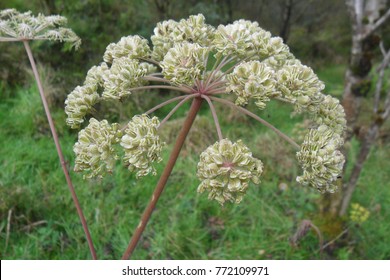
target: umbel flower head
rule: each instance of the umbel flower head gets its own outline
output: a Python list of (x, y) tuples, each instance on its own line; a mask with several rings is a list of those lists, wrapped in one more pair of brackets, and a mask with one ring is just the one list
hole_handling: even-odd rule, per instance
[(317, 124), (322, 125), (322, 124), (326, 125), (336, 134), (342, 136), (346, 128), (346, 123), (345, 112), (338, 99), (334, 98), (330, 96), (324, 96), (324, 97), (321, 103), (318, 107), (315, 116), (315, 120)]
[(232, 73), (227, 76), (229, 81), (227, 89), (235, 93), (237, 97), (236, 102), (237, 105), (247, 105), (250, 99), (256, 99), (255, 103), (260, 109), (264, 109), (266, 105), (265, 102), (269, 101), (271, 96), (276, 94), (275, 78), (275, 74), (273, 70), (265, 64), (258, 61), (249, 61), (237, 65)]
[(74, 170), (77, 172), (83, 171), (87, 171), (90, 173), (85, 177), (89, 178), (96, 177), (101, 177), (108, 173), (112, 173), (116, 161), (119, 158), (115, 150), (114, 145), (120, 141), (121, 133), (116, 123), (111, 125), (105, 120), (100, 122), (93, 118), (91, 118), (88, 126), (79, 132), (78, 142), (74, 146), (74, 151), (76, 155), (75, 166)]
[(199, 14), (200, 15), (192, 15), (187, 19), (183, 19), (179, 22), (172, 20), (165, 21), (158, 23), (154, 31), (154, 35), (151, 36), (151, 40), (153, 45), (153, 51), (151, 57), (156, 60), (159, 61), (163, 60), (168, 51), (176, 44), (185, 42), (198, 44), (201, 46), (205, 46), (209, 47), (214, 34), (214, 30), (215, 28), (205, 23), (205, 19), (203, 15)]
[(297, 181), (302, 184), (311, 186), (318, 189), (321, 192), (334, 192), (337, 186), (334, 184), (342, 170), (345, 160), (343, 154), (338, 149), (343, 143), (343, 141), (339, 135), (335, 133), (326, 125), (322, 125), (316, 129), (311, 129), (305, 138), (300, 150), (297, 154), (298, 160), (303, 168), (304, 172), (302, 176), (297, 177)]
[[(156, 89), (175, 91), (178, 95), (159, 104), (145, 113), (134, 117), (122, 130), (124, 134), (115, 148), (124, 154), (124, 165), (139, 177), (149, 174), (156, 174), (155, 163), (161, 161), (161, 150), (163, 146), (158, 134), (164, 123), (188, 100), (195, 99), (209, 106), (211, 112), (210, 121), (215, 123), (219, 140), (201, 154), (197, 174), (201, 182), (198, 188), (199, 192), (208, 191), (210, 199), (215, 199), (221, 204), (228, 202), (240, 203), (251, 182), (258, 185), (263, 169), (263, 165), (240, 140), (232, 141), (223, 137), (214, 103), (240, 111), (267, 126), (300, 151), (296, 155), (304, 173), (296, 179), (303, 185), (312, 187), (322, 192), (332, 192), (336, 189), (337, 179), (343, 170), (344, 158), (338, 149), (342, 144), (346, 124), (344, 111), (337, 99), (323, 94), (324, 84), (316, 75), (313, 70), (296, 59), (282, 39), (261, 28), (258, 23), (245, 20), (237, 20), (230, 24), (214, 27), (206, 23), (204, 16), (200, 14), (179, 21), (169, 20), (158, 23), (154, 30), (149, 43), (146, 39), (136, 35), (123, 37), (119, 42), (109, 44), (100, 64), (93, 67), (88, 73), (83, 85), (69, 94), (66, 104), (67, 123), (73, 128), (80, 128), (86, 119), (95, 111), (99, 102), (123, 102), (134, 94), (152, 95)], [(255, 113), (261, 113), (270, 100), (291, 104), (297, 113), (309, 113), (314, 125), (309, 129), (301, 146)], [(161, 122), (155, 117), (148, 117), (156, 110), (173, 102), (178, 102)], [(257, 112), (252, 112), (244, 107), (253, 103), (257, 106)], [(235, 103), (221, 97), (235, 95)]]
[(4, 37), (27, 40), (49, 40), (54, 41), (67, 42), (77, 49), (80, 46), (81, 42), (80, 38), (70, 29), (65, 27), (67, 23), (67, 18), (57, 15), (45, 16), (41, 14), (34, 17), (30, 11), (23, 13), (21, 13), (14, 9), (0, 10), (0, 37)]
[(320, 93), (325, 87), (323, 83), (318, 78), (314, 73), (312, 69), (297, 62), (295, 65), (287, 65), (280, 69), (276, 74), (276, 85), (282, 97), (288, 100), (295, 105), (296, 112), (308, 111), (309, 112), (315, 112), (323, 100), (324, 96)]
[(162, 161), (161, 154), (163, 144), (160, 139), (157, 133), (157, 129), (159, 125), (159, 121), (157, 117), (149, 118), (146, 114), (134, 116), (132, 120), (128, 124), (124, 134), (121, 140), (120, 144), (124, 149), (125, 153), (124, 162), (130, 171), (137, 171), (137, 177), (148, 175), (150, 173), (156, 174), (156, 170), (151, 163)]
[(122, 37), (118, 43), (112, 43), (108, 45), (105, 54), (104, 52), (103, 60), (107, 63), (113, 63), (113, 60), (117, 58), (127, 57), (128, 58), (142, 58), (142, 57), (146, 58), (150, 56), (151, 51), (147, 40), (142, 38), (139, 36), (130, 36), (126, 37)]
[(96, 85), (87, 84), (82, 86), (78, 86), (69, 94), (67, 99), (65, 102), (65, 111), (68, 116), (66, 123), (72, 128), (76, 128), (80, 127), (80, 124), (84, 122), (84, 118), (87, 113), (91, 111), (93, 107), (99, 100), (99, 96), (96, 92)]
[(171, 48), (167, 53), (161, 63), (162, 72), (165, 78), (169, 79), (173, 84), (184, 85), (190, 86), (194, 85), (195, 81), (200, 79), (202, 74), (206, 67), (205, 63), (208, 56), (208, 50), (206, 47), (202, 47), (198, 44), (194, 43), (180, 43)]
[(200, 156), (200, 161), (198, 167), (197, 175), (202, 181), (198, 188), (198, 192), (209, 191), (209, 199), (215, 199), (222, 205), (227, 201), (239, 203), (242, 199), (247, 190), (250, 181), (259, 185), (261, 175), (263, 170), (263, 165), (261, 161), (253, 157), (251, 151), (240, 140), (233, 144), (229, 139), (224, 139), (217, 142), (213, 145), (207, 148)]
[(103, 77), (104, 85), (104, 89), (102, 97), (106, 99), (120, 99), (131, 94), (131, 88), (138, 87), (147, 84), (147, 82), (141, 78), (152, 72), (157, 68), (150, 64), (146, 63), (141, 63), (137, 60), (133, 59), (123, 56), (114, 60), (110, 69)]

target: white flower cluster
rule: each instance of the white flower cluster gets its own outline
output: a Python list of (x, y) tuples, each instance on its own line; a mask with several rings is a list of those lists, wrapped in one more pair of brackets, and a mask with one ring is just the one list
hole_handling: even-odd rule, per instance
[(145, 58), (149, 57), (151, 51), (147, 40), (136, 35), (132, 36), (122, 37), (118, 43), (112, 43), (108, 45), (105, 52), (103, 56), (103, 60), (107, 63), (113, 63), (114, 59), (125, 57), (134, 59)]
[(343, 143), (343, 139), (330, 128), (324, 124), (315, 129), (311, 129), (305, 138), (300, 150), (297, 154), (297, 157), (303, 169), (303, 175), (297, 177), (297, 181), (302, 184), (311, 186), (317, 189), (321, 192), (333, 192), (337, 189), (337, 185), (335, 183), (339, 175), (341, 174), (345, 160), (343, 155), (338, 149)]
[(89, 113), (90, 113), (93, 107), (99, 100), (99, 96), (96, 91), (96, 87), (89, 84), (81, 86), (77, 86), (68, 96), (65, 102), (65, 112), (68, 116), (66, 120), (67, 125), (74, 129), (79, 128), (84, 121), (84, 117)]
[(87, 75), (84, 84), (87, 85), (91, 85), (95, 87), (97, 90), (99, 87), (103, 87), (104, 83), (104, 78), (107, 73), (109, 69), (109, 68), (107, 64), (103, 62), (101, 65), (97, 66), (93, 66), (87, 73)]
[(252, 39), (254, 34), (257, 32), (261, 32), (263, 33), (261, 37), (271, 37), (270, 33), (263, 30), (259, 27), (257, 22), (253, 22), (245, 20), (237, 20), (233, 24), (223, 25), (219, 25), (215, 33), (215, 37), (213, 43), (217, 51), (222, 55), (236, 55), (241, 58), (251, 57), (255, 55), (255, 50), (254, 43)]
[(299, 63), (294, 65), (287, 65), (276, 72), (276, 81), (277, 87), (283, 98), (288, 100), (295, 105), (296, 112), (308, 111), (309, 112), (315, 112), (323, 100), (324, 96), (321, 92), (325, 87), (322, 81), (320, 81), (311, 68), (310, 68)]
[(74, 170), (77, 172), (86, 171), (90, 173), (84, 177), (88, 178), (97, 177), (101, 178), (107, 173), (112, 173), (116, 162), (119, 158), (114, 148), (114, 144), (119, 143), (121, 134), (117, 124), (110, 125), (106, 120), (100, 122), (93, 118), (91, 118), (88, 126), (79, 132), (78, 138), (78, 142), (76, 142), (73, 149), (76, 155)]
[(258, 59), (263, 60), (269, 57), (273, 57), (277, 60), (285, 60), (291, 57), (288, 46), (284, 44), (281, 38), (277, 37), (271, 37), (271, 33), (266, 31), (259, 27), (258, 23), (245, 20), (237, 20), (231, 24), (218, 26), (212, 43), (217, 51), (219, 55), (227, 56), (228, 55), (233, 55), (241, 58)]
[(93, 111), (93, 106), (99, 102), (101, 98), (98, 93), (99, 89), (103, 87), (104, 82), (104, 78), (109, 69), (106, 63), (103, 63), (99, 66), (94, 66), (88, 71), (87, 76), (83, 85), (82, 86), (78, 86), (70, 93), (65, 101), (65, 112), (67, 115), (66, 123), (72, 128), (75, 129), (79, 128), (84, 121), (85, 116)]
[(346, 127), (346, 122), (344, 109), (335, 98), (320, 93), (324, 89), (324, 85), (309, 67), (303, 65), (299, 62), (294, 62), (284, 66), (276, 72), (276, 79), (277, 87), (282, 97), (295, 105), (295, 112), (307, 112), (311, 114), (318, 127), (310, 130), (306, 136), (300, 150), (297, 154), (298, 161), (303, 169), (303, 175), (297, 177), (297, 182), (313, 187), (322, 192), (334, 192), (337, 188), (336, 180), (342, 173), (345, 160), (343, 155), (338, 149), (342, 146), (344, 134)]
[(143, 80), (142, 77), (146, 76), (146, 74), (150, 73), (156, 70), (156, 67), (148, 63), (142, 62), (141, 63), (137, 60), (126, 57), (121, 57), (114, 60), (110, 69), (103, 78), (104, 82), (104, 89), (102, 97), (106, 99), (121, 99), (126, 96), (131, 94), (131, 88), (146, 85), (147, 81)]
[[(199, 14), (179, 21), (168, 20), (157, 24), (149, 46), (148, 41), (140, 36), (123, 37), (120, 41), (109, 45), (103, 57), (104, 62), (89, 71), (83, 86), (76, 88), (68, 97), (65, 110), (68, 116), (67, 123), (74, 128), (79, 127), (98, 101), (113, 100), (122, 100), (136, 90), (160, 88), (177, 89), (180, 93), (194, 94), (190, 97), (206, 98), (211, 108), (215, 94), (235, 94), (237, 106), (244, 106), (253, 101), (259, 109), (264, 109), (268, 101), (274, 98), (292, 104), (298, 113), (305, 112), (310, 114), (316, 127), (310, 129), (297, 155), (299, 162), (303, 169), (303, 175), (297, 178), (297, 182), (315, 187), (321, 191), (334, 191), (337, 178), (342, 171), (344, 159), (339, 151), (346, 126), (344, 110), (337, 99), (323, 94), (324, 86), (310, 67), (305, 66), (290, 53), (288, 46), (283, 43), (282, 39), (260, 28), (257, 22), (241, 20), (215, 28), (207, 24), (203, 15)], [(222, 204), (227, 201), (239, 202), (248, 187), (250, 180), (258, 184), (263, 166), (260, 160), (254, 159), (248, 148), (239, 140), (236, 144), (225, 138), (208, 148), (202, 153), (198, 168), (198, 176), (202, 182), (198, 189), (201, 193), (207, 189), (210, 198), (216, 199)], [(156, 173), (153, 163), (160, 161), (162, 144), (157, 133), (158, 119), (142, 115), (135, 117), (130, 121), (120, 142), (125, 154), (125, 163), (129, 170), (137, 172), (137, 177)]]
[(71, 29), (63, 27), (67, 24), (67, 19), (64, 17), (56, 15), (49, 16), (45, 16), (41, 14), (35, 17), (30, 11), (23, 13), (21, 13), (14, 9), (0, 10), (0, 37), (9, 37), (18, 39), (37, 40), (47, 40), (64, 42), (68, 42), (77, 49), (81, 45), (81, 40)]
[(206, 67), (205, 63), (209, 53), (208, 48), (202, 47), (198, 44), (194, 43), (186, 43), (180, 43), (171, 48), (165, 56), (163, 61), (161, 62), (162, 72), (165, 78), (169, 80), (174, 84), (180, 85), (185, 84), (183, 85), (193, 86), (195, 81), (201, 78), (201, 76)]
[(124, 162), (130, 171), (137, 171), (137, 177), (145, 176), (151, 173), (155, 176), (156, 171), (152, 163), (162, 161), (161, 155), (162, 147), (165, 143), (162, 143), (158, 134), (157, 133), (157, 129), (160, 123), (157, 117), (150, 118), (146, 114), (134, 116), (128, 124), (124, 135), (121, 140), (120, 145), (124, 148), (125, 152)]
[(145, 176), (150, 173), (154, 174), (157, 172), (151, 163), (161, 161), (161, 152), (163, 144), (157, 134), (157, 128), (159, 124), (157, 117), (150, 118), (146, 115), (136, 115), (128, 124), (124, 132), (118, 128), (118, 124), (110, 124), (105, 120), (101, 121), (91, 118), (87, 127), (79, 132), (78, 140), (75, 144), (73, 149), (76, 155), (75, 166), (74, 170), (77, 172), (86, 171), (87, 173), (86, 178), (96, 177), (101, 178), (108, 173), (112, 173), (116, 162), (119, 158), (118, 152), (119, 144), (124, 150), (124, 162), (130, 171), (136, 172), (137, 177)]
[(210, 43), (214, 35), (214, 27), (211, 26), (205, 23), (205, 17), (201, 14), (196, 15), (192, 15), (187, 19), (183, 19), (179, 22), (172, 20), (165, 21), (158, 23), (151, 38), (153, 46), (152, 58), (158, 61), (161, 61), (171, 48), (176, 44), (185, 42), (198, 44), (201, 46), (205, 46), (210, 47)]
[(234, 143), (227, 139), (223, 139), (206, 149), (200, 156), (200, 160), (198, 166), (197, 177), (202, 181), (198, 188), (198, 192), (209, 191), (209, 199), (214, 199), (222, 205), (227, 201), (235, 203), (239, 203), (242, 199), (247, 190), (250, 181), (256, 184), (260, 184), (260, 179), (263, 169), (263, 165), (261, 161), (252, 157), (251, 151), (240, 140)]
[(276, 88), (273, 70), (265, 64), (258, 61), (250, 61), (248, 62), (244, 62), (236, 66), (232, 74), (228, 75), (229, 84), (228, 84), (227, 91), (233, 92), (237, 95), (236, 104), (242, 106), (248, 104), (249, 99), (256, 99), (256, 104), (260, 109), (264, 109), (266, 105), (265, 102), (269, 101), (271, 96), (276, 95)]
[(146, 40), (138, 36), (123, 37), (117, 44), (112, 43), (108, 46), (104, 58), (105, 62), (98, 66), (94, 66), (89, 70), (83, 86), (79, 86), (67, 96), (65, 111), (67, 115), (67, 124), (73, 128), (79, 128), (84, 121), (85, 116), (93, 110), (93, 106), (103, 99), (108, 99), (119, 100), (131, 94), (131, 88), (148, 84), (142, 78), (148, 74), (157, 71), (156, 67), (149, 63), (138, 60), (150, 56), (150, 49)]
[(257, 106), (262, 110), (271, 97), (281, 98), (294, 105), (296, 112), (309, 112), (319, 128), (311, 129), (305, 138), (300, 150), (297, 154), (298, 160), (303, 169), (303, 175), (296, 178), (302, 184), (311, 186), (323, 192), (334, 192), (336, 187), (335, 181), (342, 172), (344, 157), (338, 149), (343, 143), (342, 139), (346, 128), (346, 123), (344, 110), (337, 99), (323, 94), (324, 85), (309, 67), (303, 65), (295, 59), (288, 60), (281, 64), (269, 59), (262, 62), (256, 61), (245, 62), (236, 66), (232, 73), (228, 75), (228, 90), (234, 93), (237, 97), (236, 104), (245, 106), (249, 100), (254, 99)]
[(334, 133), (343, 136), (346, 129), (346, 119), (344, 110), (339, 101), (339, 100), (330, 96), (325, 96), (319, 106), (317, 111), (315, 115), (315, 119), (316, 123), (320, 125), (322, 124), (326, 125), (334, 131)]

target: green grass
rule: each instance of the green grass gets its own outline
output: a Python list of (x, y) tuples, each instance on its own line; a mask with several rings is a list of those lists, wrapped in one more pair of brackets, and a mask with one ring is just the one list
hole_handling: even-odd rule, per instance
[[(366, 165), (353, 200), (372, 211), (368, 221), (359, 226), (351, 224), (348, 236), (339, 242), (337, 247), (321, 256), (318, 250), (318, 239), (313, 231), (302, 239), (298, 248), (291, 247), (289, 241), (301, 219), (311, 219), (317, 224), (321, 194), (296, 185), (295, 178), (299, 171), (294, 158), (294, 151), (260, 124), (218, 106), (223, 133), (233, 140), (242, 139), (265, 164), (265, 172), (260, 186), (251, 186), (241, 205), (220, 206), (214, 201), (209, 201), (206, 194), (198, 194), (196, 190), (199, 183), (195, 175), (199, 153), (216, 140), (216, 133), (208, 127), (198, 128), (206, 138), (196, 139), (198, 134), (194, 133), (189, 139), (147, 228), (134, 254), (134, 259), (318, 259), (322, 258), (351, 259), (390, 259), (390, 241), (387, 236), (390, 229), (390, 176), (388, 170), (389, 144), (385, 143), (374, 149)], [(42, 109), (36, 88), (18, 89), (15, 93), (0, 93), (0, 255), (1, 259), (90, 259), (88, 248), (65, 181)], [(99, 257), (105, 259), (116, 259), (121, 257), (145, 207), (150, 198), (158, 178), (152, 176), (138, 180), (118, 163), (118, 167), (113, 175), (101, 180), (84, 181), (81, 174), (70, 172), (86, 216)], [(290, 135), (295, 122), (300, 121), (302, 117), (290, 118), (291, 110), (276, 103), (270, 103), (269, 108), (258, 114)], [(59, 132), (63, 149), (69, 165), (73, 167), (74, 159), (72, 148), (78, 133), (65, 127), (63, 110), (55, 110), (54, 116)], [(336, 77), (343, 69), (337, 67), (319, 72), (321, 78), (331, 83), (340, 84)], [(172, 146), (170, 142), (164, 153), (164, 162), (157, 167), (160, 175)], [(202, 116), (211, 120), (211, 114), (203, 108)], [(327, 86), (331, 93), (339, 89), (339, 85)], [(189, 105), (178, 112), (177, 117), (183, 117)], [(289, 187), (284, 192), (279, 189), (281, 182)], [(191, 147), (190, 143), (196, 143), (202, 147)], [(338, 221), (327, 221), (329, 226)], [(357, 153), (355, 144), (352, 153)]]
[(331, 66), (325, 67), (316, 72), (318, 76), (325, 84), (325, 88), (324, 92), (327, 94), (341, 98), (344, 89), (343, 87), (344, 83), (345, 65), (333, 65)]

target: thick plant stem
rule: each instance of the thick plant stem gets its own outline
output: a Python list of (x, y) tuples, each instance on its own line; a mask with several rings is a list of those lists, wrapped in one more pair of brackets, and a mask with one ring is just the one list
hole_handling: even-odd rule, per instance
[(74, 188), (69, 174), (59, 141), (51, 114), (49, 108), (46, 98), (44, 94), (43, 88), (38, 72), (28, 41), (23, 41), (35, 78), (37, 83), (40, 95), (50, 128), (56, 148), (65, 177), (74, 203), (78, 214), (82, 224), (92, 257), (95, 261), (97, 258), (96, 251), (95, 251), (92, 239), (84, 216), (79, 202)]
[(182, 147), (187, 136), (204, 99), (198, 97), (193, 100), (190, 110), (179, 134), (176, 141), (167, 164), (158, 182), (154, 191), (151, 199), (143, 214), (140, 222), (136, 229), (126, 250), (122, 258), (124, 260), (129, 259), (131, 255), (136, 247), (139, 240), (143, 232), (144, 231), (153, 211), (173, 169)]

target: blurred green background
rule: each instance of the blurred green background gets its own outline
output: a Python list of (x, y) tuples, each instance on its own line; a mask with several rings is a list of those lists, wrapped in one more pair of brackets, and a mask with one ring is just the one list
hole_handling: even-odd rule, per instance
[[(148, 226), (133, 256), (136, 259), (390, 259), (390, 182), (389, 151), (390, 128), (388, 123), (384, 126), (365, 166), (352, 200), (371, 211), (368, 220), (360, 224), (352, 222), (348, 215), (342, 219), (330, 218), (323, 214), (323, 196), (314, 190), (301, 187), (294, 181), (300, 171), (295, 158), (295, 152), (271, 132), (257, 123), (235, 112), (217, 106), (224, 135), (233, 140), (242, 139), (266, 165), (261, 186), (252, 186), (241, 204), (220, 206), (205, 195), (197, 194), (196, 166), (201, 152), (217, 139), (211, 115), (205, 107), (198, 117), (178, 162)], [(137, 34), (149, 39), (157, 22), (171, 18), (177, 20), (192, 14), (203, 13), (208, 23), (215, 25), (228, 23), (241, 18), (258, 21), (261, 27), (284, 38), (294, 55), (312, 68), (326, 84), (325, 93), (340, 98), (343, 91), (345, 70), (348, 62), (351, 40), (351, 25), (344, 1), (297, 0), (255, 1), (216, 0), (208, 1), (147, 0), (117, 1), (100, 0), (70, 1), (49, 0), (31, 1), (6, 0), (0, 2), (0, 9), (9, 8), (47, 14), (60, 14), (68, 18), (69, 25), (83, 40), (79, 51), (64, 49), (63, 45), (44, 42), (33, 42), (32, 46), (63, 148), (70, 170), (74, 163), (73, 145), (77, 138), (77, 132), (69, 129), (65, 124), (64, 102), (67, 94), (83, 81), (89, 68), (101, 62), (106, 46), (126, 35)], [(23, 46), (19, 43), (0, 43), (0, 258), (5, 259), (89, 259), (89, 251), (64, 178)], [(84, 181), (81, 174), (70, 172), (86, 216), (99, 258), (116, 259), (120, 258), (152, 193), (158, 177), (149, 177), (138, 180), (119, 164), (116, 173), (101, 180)], [(101, 108), (97, 117), (124, 122), (136, 114), (148, 110), (171, 93), (166, 92), (146, 97), (134, 94), (127, 104), (109, 104)], [(271, 102), (266, 110), (260, 112), (253, 108), (259, 115), (293, 137), (298, 138), (296, 124), (302, 122), (302, 116), (292, 117), (290, 107)], [(167, 159), (177, 132), (188, 109), (188, 105), (180, 109), (164, 128), (163, 135), (168, 145), (164, 153), (164, 162), (159, 165), (160, 174)], [(290, 240), (303, 220), (309, 220), (319, 228), (327, 245), (322, 254), (319, 249), (319, 240), (314, 230), (310, 230), (294, 245)], [(360, 123), (369, 123), (370, 93), (364, 100)], [(351, 142), (349, 166), (353, 164), (358, 148), (358, 141)], [(388, 24), (383, 31), (385, 45), (389, 46), (390, 29)], [(164, 117), (174, 105), (158, 110), (157, 116)], [(286, 14), (288, 3), (293, 3), (288, 20)]]

